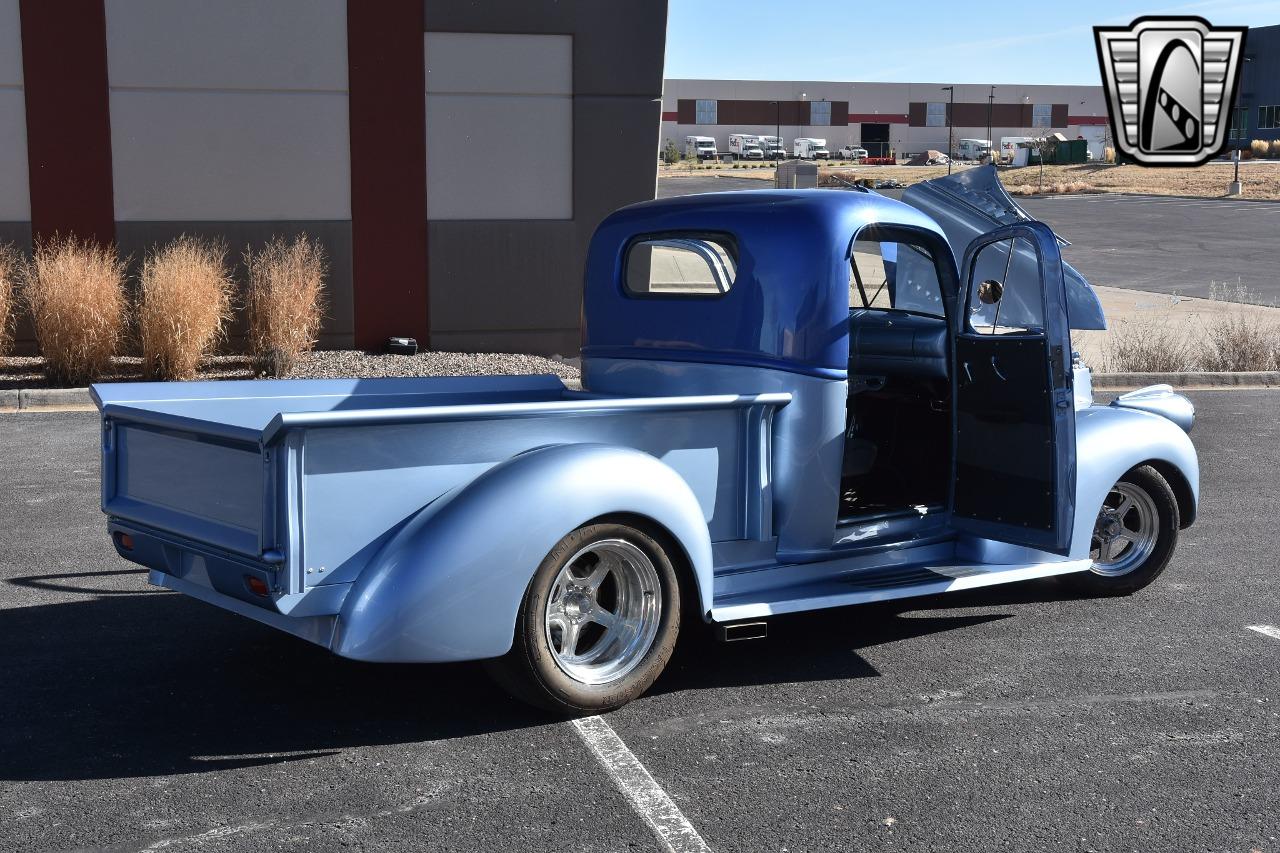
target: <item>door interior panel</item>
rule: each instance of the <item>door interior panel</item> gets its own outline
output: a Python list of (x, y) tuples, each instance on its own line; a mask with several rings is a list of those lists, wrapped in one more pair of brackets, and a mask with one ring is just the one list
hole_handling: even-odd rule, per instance
[(1055, 519), (1054, 479), (1055, 473), (1053, 399), (1047, 391), (1047, 354), (1045, 338), (962, 335), (957, 340), (957, 370), (960, 389), (956, 405), (957, 436), (954, 511), (958, 517), (982, 518), (1035, 530), (1052, 530)]

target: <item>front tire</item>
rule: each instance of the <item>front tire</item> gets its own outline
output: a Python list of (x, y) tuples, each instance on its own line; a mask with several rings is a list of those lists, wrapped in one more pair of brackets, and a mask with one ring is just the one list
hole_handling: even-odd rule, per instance
[(629, 525), (604, 523), (580, 527), (561, 540), (540, 564), (526, 592), (517, 617), (512, 649), (507, 655), (489, 663), (489, 671), (503, 687), (521, 700), (560, 714), (576, 716), (617, 709), (648, 690), (671, 658), (680, 629), (681, 600), (678, 578), (670, 558), (653, 532)]
[(1131, 594), (1145, 587), (1161, 574), (1173, 556), (1180, 527), (1180, 516), (1176, 497), (1166, 480), (1151, 466), (1143, 465), (1130, 470), (1110, 490), (1095, 522), (1090, 554), (1093, 563), (1088, 571), (1064, 576), (1066, 580), (1082, 592), (1098, 596)]

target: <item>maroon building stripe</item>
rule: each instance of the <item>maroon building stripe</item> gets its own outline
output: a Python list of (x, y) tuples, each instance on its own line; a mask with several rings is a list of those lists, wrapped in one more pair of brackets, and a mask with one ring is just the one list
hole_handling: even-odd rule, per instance
[(876, 123), (905, 124), (909, 122), (909, 116), (905, 114), (869, 113), (849, 113), (847, 119), (850, 124), (857, 123)]
[(426, 187), (424, 8), (422, 0), (351, 0), (347, 3), (354, 331), (356, 347), (379, 349), (391, 335), (413, 335), (424, 348), (429, 342)]
[(71, 234), (109, 244), (115, 234), (107, 56), (103, 0), (20, 0), (21, 27), (32, 226), (35, 239)]

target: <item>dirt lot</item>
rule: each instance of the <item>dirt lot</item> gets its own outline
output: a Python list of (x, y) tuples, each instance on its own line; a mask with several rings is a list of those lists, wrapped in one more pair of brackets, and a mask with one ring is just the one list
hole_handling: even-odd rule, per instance
[[(1233, 175), (1233, 164), (1225, 162), (1213, 162), (1197, 168), (1150, 168), (1133, 165), (1105, 165), (1045, 166), (1043, 186), (1046, 192), (1108, 192), (1205, 197), (1224, 197)], [(835, 174), (848, 179), (894, 179), (906, 185), (946, 175), (946, 167), (870, 166), (847, 166), (835, 163), (820, 168), (820, 176)], [(1241, 163), (1240, 172), (1246, 198), (1280, 200), (1280, 161), (1246, 161)], [(672, 167), (660, 167), (660, 177), (673, 177), (686, 174), (702, 176), (721, 175), (773, 182), (774, 169), (755, 165), (737, 169), (722, 166), (714, 169), (688, 168), (682, 164)], [(1041, 185), (1039, 167), (1001, 168), (1000, 179), (1014, 193), (1038, 192)], [(970, 168), (957, 164), (956, 169)]]

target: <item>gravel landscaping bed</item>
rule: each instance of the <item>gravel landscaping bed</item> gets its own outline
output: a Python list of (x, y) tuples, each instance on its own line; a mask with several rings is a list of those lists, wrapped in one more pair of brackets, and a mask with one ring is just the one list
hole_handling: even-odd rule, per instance
[[(288, 378), (359, 378), (553, 374), (575, 387), (580, 379), (576, 361), (566, 361), (525, 354), (429, 352), (412, 356), (373, 354), (354, 350), (346, 351), (337, 350), (308, 353)], [(43, 388), (51, 387), (42, 375), (43, 359), (36, 357), (0, 357), (0, 390)], [(201, 380), (263, 378), (255, 376), (246, 356), (217, 356), (206, 360), (196, 377)], [(106, 382), (142, 381), (141, 359), (137, 357), (118, 357), (113, 360), (113, 370), (100, 380)]]

